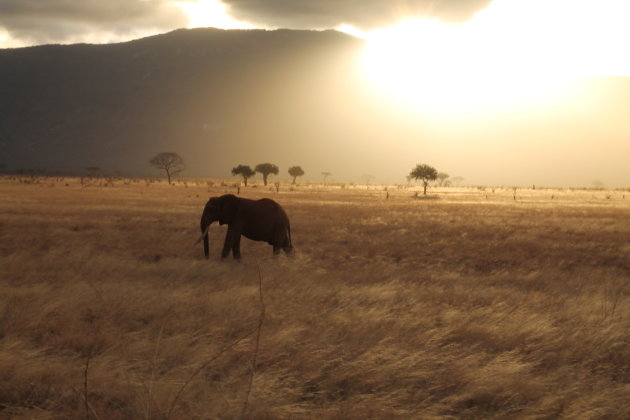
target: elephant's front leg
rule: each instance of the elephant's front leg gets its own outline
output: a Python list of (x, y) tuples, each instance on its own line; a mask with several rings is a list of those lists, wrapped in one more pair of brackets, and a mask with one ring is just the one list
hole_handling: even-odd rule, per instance
[(226, 258), (235, 247), (238, 248), (238, 257), (237, 257), (236, 253), (234, 254), (235, 258), (240, 257), (240, 231), (233, 226), (228, 226), (228, 230), (226, 236), (223, 249), (221, 254), (222, 258)]
[(238, 260), (241, 258), (240, 249), (240, 241), (241, 237), (240, 233), (238, 234), (237, 234), (232, 246), (233, 257)]

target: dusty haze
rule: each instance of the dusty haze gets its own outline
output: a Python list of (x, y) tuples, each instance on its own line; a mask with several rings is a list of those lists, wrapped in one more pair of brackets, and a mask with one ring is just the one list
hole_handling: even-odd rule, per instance
[(499, 110), (462, 110), (446, 114), (406, 107), (372, 86), (360, 66), (365, 42), (334, 31), (227, 31), (202, 29), (184, 30), (122, 44), (53, 46), (0, 50), (0, 159), (8, 170), (39, 169), (80, 174), (93, 165), (105, 172), (142, 175), (155, 174), (146, 161), (158, 152), (175, 151), (185, 159), (188, 168), (181, 176), (228, 177), (233, 166), (272, 162), (280, 167), (280, 179), (289, 179), (288, 168), (297, 164), (306, 170), (305, 180), (321, 180), (321, 171), (332, 172), (331, 181), (358, 182), (368, 173), (376, 183), (404, 183), (406, 174), (418, 163), (427, 163), (448, 174), (463, 177), (467, 185), (535, 185), (589, 187), (596, 181), (612, 188), (629, 186), (630, 168), (626, 161), (630, 148), (630, 125), (626, 121), (630, 84), (626, 77), (590, 79), (574, 84), (564, 93), (540, 105), (503, 107)]

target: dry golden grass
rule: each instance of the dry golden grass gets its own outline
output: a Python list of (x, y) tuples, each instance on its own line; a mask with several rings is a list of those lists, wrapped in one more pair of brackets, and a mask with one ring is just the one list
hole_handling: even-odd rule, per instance
[[(412, 199), (413, 191), (390, 187), (388, 200), (382, 188), (282, 187), (279, 195), (261, 187), (241, 190), (247, 198), (272, 197), (282, 204), (291, 218), (296, 256), (272, 259), (269, 245), (242, 240), (243, 262), (218, 259), (226, 227), (211, 226), (211, 260), (205, 261), (201, 245), (195, 246), (200, 213), (207, 197), (228, 192), (228, 187), (118, 181), (107, 187), (81, 187), (78, 179), (46, 180), (39, 184), (25, 184), (0, 178), (0, 418), (188, 419), (192, 418), (311, 419), (419, 418), (424, 419), (486, 418), (630, 419), (630, 194), (621, 191), (519, 190), (514, 201), (513, 189), (445, 189), (432, 191), (438, 199)], [(265, 314), (256, 355), (256, 328), (261, 320), (258, 265), (261, 271)], [(256, 360), (252, 386), (248, 396), (254, 356)]]

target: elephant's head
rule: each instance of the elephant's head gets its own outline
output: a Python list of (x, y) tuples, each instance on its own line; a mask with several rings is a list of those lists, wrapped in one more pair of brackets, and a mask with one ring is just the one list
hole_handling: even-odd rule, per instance
[(208, 230), (210, 225), (215, 221), (219, 221), (220, 225), (231, 223), (234, 219), (237, 208), (238, 198), (233, 195), (230, 194), (219, 197), (212, 197), (206, 204), (203, 211), (200, 222), (200, 227), (202, 234), (199, 240), (203, 239), (205, 257), (209, 258), (209, 249)]

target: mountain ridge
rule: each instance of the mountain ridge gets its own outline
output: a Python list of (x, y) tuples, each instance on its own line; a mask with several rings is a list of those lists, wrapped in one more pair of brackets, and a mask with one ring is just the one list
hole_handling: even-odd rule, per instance
[[(227, 146), (233, 144), (238, 149), (260, 149), (261, 143), (271, 142), (268, 125), (262, 124), (255, 130), (260, 139), (237, 125), (236, 120), (257, 122), (262, 108), (277, 107), (286, 111), (294, 103), (303, 103), (306, 98), (296, 96), (318, 72), (330, 70), (330, 58), (361, 48), (361, 41), (336, 31), (252, 30), (227, 30), (204, 28), (171, 32), (116, 44), (45, 45), (0, 51), (0, 160), (12, 169), (41, 169), (80, 173), (85, 167), (96, 166), (125, 173), (146, 173), (152, 170), (146, 162), (156, 153), (165, 150), (177, 150), (187, 161), (190, 175), (219, 176), (225, 174), (225, 167), (212, 171), (213, 159), (207, 166), (195, 159), (195, 154), (222, 149), (222, 155), (232, 155), (233, 165), (252, 162), (254, 156), (241, 159), (237, 150)], [(271, 96), (277, 103), (269, 105)]]

